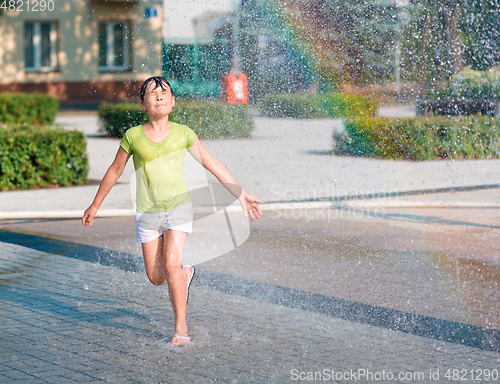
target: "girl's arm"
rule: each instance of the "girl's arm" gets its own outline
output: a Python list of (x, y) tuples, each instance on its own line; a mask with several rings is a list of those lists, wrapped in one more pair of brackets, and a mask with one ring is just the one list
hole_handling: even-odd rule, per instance
[(190, 153), (198, 162), (215, 176), (228, 190), (234, 196), (239, 200), (241, 205), (242, 205), (245, 217), (248, 217), (247, 210), (253, 220), (260, 218), (262, 211), (257, 203), (264, 203), (259, 199), (250, 195), (241, 187), (230, 173), (226, 166), (213, 157), (204, 147), (198, 138), (188, 149)]
[(98, 209), (107, 195), (123, 172), (130, 155), (120, 146), (113, 162), (107, 171), (101, 182), (93, 202), (85, 212), (82, 219), (82, 223), (86, 226), (88, 225), (93, 226), (93, 221)]

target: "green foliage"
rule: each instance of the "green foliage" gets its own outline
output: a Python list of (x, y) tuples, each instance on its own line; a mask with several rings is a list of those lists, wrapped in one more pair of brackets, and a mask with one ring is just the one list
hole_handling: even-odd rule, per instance
[(334, 154), (344, 155), (363, 156), (385, 159), (416, 160), (432, 160), (440, 158), (458, 159), (463, 158), (498, 158), (500, 154), (500, 119), (481, 116), (453, 118), (448, 117), (420, 118), (353, 118), (345, 121), (345, 133), (334, 133)]
[(422, 83), (431, 84), (435, 84), (446, 79), (451, 75), (449, 58), (449, 45), (446, 39), (447, 33), (443, 12), (448, 12), (447, 7), (438, 2), (430, 0), (415, 0), (410, 2), (408, 9), (409, 19), (402, 30), (401, 45), (402, 43), (401, 58), (402, 78), (407, 81), (417, 80)]
[(241, 105), (224, 103), (194, 102), (183, 102), (176, 104), (170, 116), (172, 121), (189, 126), (200, 138), (212, 139), (217, 138), (249, 137), (254, 129), (254, 125), (253, 120), (246, 105)]
[(317, 70), (317, 75), (318, 91), (322, 93), (337, 92), (340, 90), (340, 80), (339, 76), (336, 71), (328, 67), (324, 67)]
[(55, 129), (47, 126), (37, 127), (25, 125), (11, 125), (0, 129), (0, 190), (19, 189), (28, 189), (40, 187), (78, 185), (86, 183), (89, 169), (88, 160), (86, 154), (86, 139), (83, 133), (75, 131), (66, 131), (60, 128)]
[(373, 116), (378, 112), (379, 102), (368, 97), (349, 94), (337, 93), (327, 93), (325, 94), (286, 94), (268, 95), (262, 99), (259, 105), (259, 110), (263, 115), (273, 117), (284, 117), (308, 119), (341, 117), (362, 115), (363, 116)]
[(445, 88), (437, 90), (429, 94), (429, 97), (434, 99), (446, 97), (452, 97), (456, 98), (460, 97), (476, 99), (478, 98), (491, 99), (495, 99), (500, 98), (500, 69), (493, 69), (486, 71), (476, 71), (467, 67), (459, 73), (453, 76), (447, 84)]
[[(216, 102), (212, 103), (210, 102), (178, 101), (172, 111), (169, 118), (171, 121), (187, 125), (201, 138), (214, 139), (212, 138), (249, 137), (254, 128), (253, 121), (246, 105), (239, 105)], [(117, 105), (108, 103), (102, 104), (99, 110), (99, 117), (104, 129), (108, 135), (115, 137), (122, 137), (125, 131), (130, 128), (147, 122), (148, 118), (147, 113), (141, 110), (139, 103), (130, 103), (125, 101)]]
[(411, 0), (407, 7), (408, 21), (404, 26), (402, 40), (402, 54), (401, 61), (403, 80), (417, 80), (432, 85), (437, 85), (441, 81), (448, 80), (453, 74), (458, 72), (463, 65), (467, 65), (476, 70), (486, 70), (500, 64), (500, 42), (498, 38), (500, 31), (500, 0), (460, 0), (446, 1), (424, 0)]
[(106, 103), (102, 103), (97, 114), (102, 125), (102, 129), (111, 137), (122, 137), (125, 131), (130, 128), (147, 122), (147, 112), (142, 111), (139, 103), (131, 103), (127, 101), (124, 101), (118, 104)]
[(500, 34), (500, 0), (467, 0), (466, 12), (463, 12), (461, 23), (461, 28), (463, 32), (462, 38), (466, 48), (465, 52), (468, 65), (477, 70), (486, 70), (500, 64), (500, 40), (497, 38)]
[(26, 124), (35, 125), (52, 124), (59, 109), (59, 101), (52, 97), (43, 94), (33, 93), (0, 93), (0, 123), (17, 124)]

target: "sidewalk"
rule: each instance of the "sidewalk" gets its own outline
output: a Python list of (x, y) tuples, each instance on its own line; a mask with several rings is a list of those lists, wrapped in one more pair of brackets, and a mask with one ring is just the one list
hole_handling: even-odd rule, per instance
[[(342, 124), (340, 119), (318, 120), (275, 119), (256, 117), (256, 127), (252, 138), (203, 141), (204, 145), (215, 157), (228, 166), (231, 172), (247, 191), (268, 203), (282, 203), (279, 207), (286, 208), (291, 203), (309, 201), (334, 201), (356, 198), (371, 206), (381, 204), (387, 207), (387, 197), (396, 198), (398, 205), (404, 198), (404, 205), (417, 207), (434, 206), (434, 200), (442, 207), (487, 207), (498, 208), (500, 204), (497, 188), (500, 184), (500, 160), (478, 160), (411, 162), (330, 156), (325, 153), (331, 149), (333, 131), (342, 130)], [(116, 154), (120, 140), (94, 137), (99, 134), (97, 116), (89, 113), (73, 116), (66, 113), (56, 119), (70, 130), (73, 126), (89, 135), (87, 147), (91, 169), (89, 176), (92, 185), (54, 189), (2, 192), (0, 202), (0, 219), (16, 218), (79, 217), (93, 199), (99, 182)], [(134, 212), (130, 189), (130, 179), (134, 172), (130, 161), (123, 175), (99, 211), (100, 216), (130, 215)], [(396, 115), (398, 110), (392, 106), (380, 112), (386, 115)], [(411, 114), (411, 109), (398, 111), (402, 115)], [(187, 155), (187, 162), (193, 160)], [(465, 189), (469, 193), (460, 193)]]
[[(346, 217), (333, 220), (278, 219), (268, 215), (252, 225), (252, 236), (242, 247), (219, 258), (198, 266), (190, 296), (188, 320), (193, 341), (187, 346), (175, 349), (168, 344), (172, 334), (173, 317), (166, 287), (155, 287), (147, 281), (139, 254), (127, 250), (125, 227), (133, 227), (133, 218), (101, 219), (100, 242), (94, 237), (84, 238), (81, 224), (77, 220), (6, 223), (0, 233), (0, 383), (244, 383), (337, 382), (427, 383), (431, 381), (457, 383), (455, 372), (493, 372), (500, 364), (500, 343), (498, 293), (492, 268), (458, 261), (444, 254), (440, 246), (449, 236), (450, 224), (438, 238), (407, 227), (394, 227), (388, 217)], [(48, 226), (65, 241), (25, 233), (47, 231)], [(24, 234), (14, 231), (22, 226)]]

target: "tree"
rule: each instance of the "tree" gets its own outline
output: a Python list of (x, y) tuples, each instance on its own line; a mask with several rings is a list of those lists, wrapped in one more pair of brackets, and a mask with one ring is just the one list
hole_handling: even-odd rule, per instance
[[(411, 19), (405, 29), (403, 42), (404, 52), (403, 64), (405, 77), (409, 80), (418, 80), (423, 83), (431, 84), (450, 79), (455, 74), (461, 71), (466, 64), (468, 46), (467, 39), (467, 34), (463, 31), (464, 18), (469, 12), (470, 4), (465, 0), (413, 0), (410, 4), (410, 11)], [(478, 2), (487, 0), (472, 0)], [(466, 8), (468, 12), (464, 12)]]
[(467, 65), (476, 70), (486, 70), (500, 64), (500, 0), (469, 0), (467, 8), (467, 12), (464, 13), (461, 25), (463, 32), (466, 49), (465, 53)]
[(404, 33), (404, 51), (403, 64), (405, 77), (409, 80), (418, 80), (424, 83), (430, 84), (449, 79), (467, 66), (475, 70), (486, 70), (500, 64), (500, 0), (413, 0), (410, 5), (412, 17)]

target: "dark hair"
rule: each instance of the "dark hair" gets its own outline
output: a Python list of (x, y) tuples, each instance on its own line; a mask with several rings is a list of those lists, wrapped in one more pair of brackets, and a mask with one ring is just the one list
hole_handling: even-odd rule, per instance
[(140, 91), (140, 95), (141, 101), (144, 101), (145, 94), (148, 86), (152, 81), (154, 81), (156, 85), (154, 89), (158, 88), (159, 86), (162, 90), (166, 90), (165, 86), (166, 84), (169, 88), (172, 94), (174, 97), (174, 93), (172, 88), (169, 82), (164, 78), (160, 76), (154, 76), (145, 80), (141, 87)]

